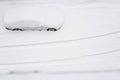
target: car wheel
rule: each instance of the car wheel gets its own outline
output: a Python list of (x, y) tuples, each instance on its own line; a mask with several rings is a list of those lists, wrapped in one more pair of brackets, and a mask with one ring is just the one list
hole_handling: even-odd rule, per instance
[(57, 29), (53, 28), (48, 28), (47, 31), (57, 31)]
[(16, 31), (25, 31), (19, 28), (15, 28), (11, 30)]

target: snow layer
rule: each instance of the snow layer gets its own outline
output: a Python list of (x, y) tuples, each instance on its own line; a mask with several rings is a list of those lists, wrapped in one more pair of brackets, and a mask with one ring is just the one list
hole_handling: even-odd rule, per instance
[[(105, 4), (94, 3), (92, 4), (86, 4), (72, 7), (64, 6), (59, 6), (59, 7), (63, 12), (65, 16), (65, 21), (63, 27), (60, 31), (56, 32), (33, 32), (29, 31), (25, 32), (14, 32), (8, 31), (1, 25), (1, 34), (0, 45), (3, 46), (17, 44), (25, 44), (38, 43), (42, 43), (58, 41), (74, 40), (83, 38), (87, 38), (92, 36), (96, 36), (118, 31), (119, 31), (120, 27), (120, 14), (119, 5), (113, 4), (115, 5)], [(10, 8), (6, 9), (7, 10)], [(8, 40), (9, 37), (9, 42)]]
[[(0, 47), (1, 45), (0, 52), (0, 62), (1, 60), (0, 72), (1, 76), (0, 77), (1, 80), (41, 80), (39, 79), (48, 80), (81, 80), (107, 80), (105, 79), (112, 80), (118, 80), (120, 79), (119, 75), (120, 71), (120, 65), (119, 61), (120, 61), (119, 55), (120, 57), (119, 51), (120, 45), (119, 28), (120, 30), (119, 24), (120, 10), (120, 6), (115, 4), (109, 4), (103, 3), (105, 4), (97, 3), (94, 3), (90, 4), (77, 5), (77, 8), (75, 7), (62, 6), (62, 8), (65, 13), (66, 19), (65, 17), (66, 23), (63, 29), (62, 29), (58, 32), (54, 33), (38, 32), (10, 32), (3, 29), (3, 32), (0, 33)], [(40, 43), (40, 45), (24, 46), (18, 46), (21, 45), (36, 43)], [(30, 61), (30, 64), (24, 64), (24, 62), (28, 62)], [(37, 64), (33, 62), (37, 62), (39, 62)], [(12, 64), (14, 63), (20, 63), (18, 64)], [(93, 36), (97, 36), (98, 37), (93, 37)], [(31, 62), (32, 62), (34, 63), (32, 65)], [(45, 44), (41, 44), (42, 43), (46, 43)], [(61, 41), (62, 39), (62, 42), (58, 42)], [(13, 45), (12, 47), (10, 46)]]
[[(8, 31), (5, 29), (2, 30), (2, 29), (3, 27), (1, 23), (1, 31), (2, 31), (0, 37), (0, 47), (4, 49), (2, 49), (0, 50), (2, 54), (1, 53), (2, 58), (1, 59), (1, 64), (5, 59), (5, 63), (11, 63), (12, 61), (19, 62), (25, 55), (24, 53), (26, 53), (26, 58), (25, 61), (31, 61), (44, 60), (48, 59), (48, 60), (60, 58), (68, 58), (73, 56), (74, 51), (77, 51), (75, 55), (74, 53), (74, 56), (88, 55), (89, 50), (91, 54), (97, 53), (103, 51), (101, 52), (106, 52), (114, 49), (118, 49), (119, 45), (119, 40), (118, 38), (116, 43), (116, 38), (114, 39), (112, 39), (111, 35), (109, 38), (103, 37), (102, 39), (102, 36), (105, 36), (117, 33), (119, 33), (120, 25), (120, 6), (115, 4), (111, 5), (112, 4), (98, 3), (92, 3), (90, 4), (84, 4), (77, 6), (79, 5), (72, 7), (74, 6), (64, 6), (62, 5), (58, 7), (64, 12), (65, 18), (65, 22), (63, 27), (60, 31), (56, 32), (34, 32), (30, 31), (24, 32), (12, 32)], [(54, 44), (53, 44), (52, 48), (51, 45), (46, 47), (47, 46), (42, 47), (41, 44), (43, 45), (46, 44), (51, 44), (53, 43), (58, 43), (56, 44), (63, 43), (63, 45), (57, 45), (56, 49)], [(15, 56), (17, 51), (18, 52), (21, 51), (21, 55), (16, 59), (19, 59), (15, 61), (16, 58), (12, 58), (12, 56)], [(11, 52), (14, 54), (10, 56), (7, 56), (11, 58), (3, 57)], [(38, 47), (39, 48), (41, 48), (40, 53), (42, 50), (42, 53), (40, 55)], [(13, 47), (13, 49), (7, 49), (7, 50), (4, 48), (10, 48), (8, 47)], [(70, 42), (70, 47), (68, 43), (67, 44), (64, 42)], [(57, 50), (60, 51), (58, 54), (56, 54)], [(57, 55), (55, 57), (51, 56), (51, 54), (53, 55)], [(14, 49), (17, 45), (17, 49), (14, 50)], [(68, 53), (70, 53), (72, 54), (68, 56)], [(9, 8), (5, 9), (7, 10), (11, 9)], [(64, 53), (64, 50), (68, 52)], [(39, 58), (38, 54), (39, 54), (41, 58)], [(6, 60), (6, 59), (11, 59), (7, 61)], [(91, 39), (93, 38), (98, 38), (96, 39)], [(50, 51), (52, 53), (49, 55)], [(36, 57), (31, 57), (34, 55)], [(30, 49), (28, 46), (30, 45)], [(21, 47), (23, 48), (19, 48), (19, 46)], [(86, 52), (86, 48), (87, 50), (88, 52)], [(44, 52), (45, 55), (42, 54)], [(28, 58), (28, 54), (30, 54), (29, 56)], [(72, 43), (76, 42), (75, 43), (75, 44)], [(35, 49), (31, 49), (31, 48), (33, 48)], [(101, 37), (99, 38), (96, 37)], [(82, 50), (79, 49), (81, 48)], [(24, 63), (24, 58), (23, 61)]]
[(35, 5), (33, 6), (14, 6), (10, 7), (8, 11), (5, 12), (4, 19), (4, 25), (8, 28), (28, 28), (29, 30), (29, 27), (34, 28), (42, 26), (45, 27), (49, 27), (58, 28), (63, 25), (64, 21), (64, 18), (63, 13), (60, 9), (55, 7), (56, 6), (38, 6), (40, 5), (36, 6)]

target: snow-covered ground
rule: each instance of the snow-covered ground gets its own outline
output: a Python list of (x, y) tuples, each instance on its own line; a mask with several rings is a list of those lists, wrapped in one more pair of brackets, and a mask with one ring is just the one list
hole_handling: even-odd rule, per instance
[[(50, 32), (28, 31), (22, 32), (14, 31), (16, 32), (8, 31), (4, 28), (3, 20), (5, 12), (9, 9), (10, 6), (16, 6), (25, 5), (23, 1), (22, 4), (9, 2), (6, 4), (3, 0), (1, 3), (1, 8), (0, 6), (1, 13), (1, 17), (0, 26), (1, 24), (0, 33), (0, 79), (3, 80), (41, 80), (39, 79), (48, 80), (119, 80), (120, 78), (119, 76), (120, 72), (120, 37), (120, 6), (118, 2), (117, 3), (113, 3), (99, 2), (101, 1), (95, 2), (93, 0), (86, 2), (88, 0), (77, 0), (73, 1), (75, 0), (68, 1), (70, 0), (65, 0), (64, 4), (56, 0), (53, 0), (56, 2), (53, 4), (50, 3), (45, 0), (46, 1), (44, 5), (58, 7), (63, 13), (65, 17), (65, 21), (63, 26), (60, 31), (56, 32)], [(34, 4), (31, 6), (37, 5), (41, 4), (40, 3), (38, 4)], [(31, 5), (31, 1), (30, 3), (27, 3), (27, 5)], [(10, 3), (9, 5), (7, 4)], [(43, 2), (42, 5), (43, 7)]]

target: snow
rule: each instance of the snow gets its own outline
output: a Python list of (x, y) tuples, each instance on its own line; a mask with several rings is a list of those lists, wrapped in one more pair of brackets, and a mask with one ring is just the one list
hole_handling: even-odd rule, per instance
[[(115, 32), (119, 31), (120, 27), (119, 28), (120, 22), (119, 24), (120, 18), (119, 12), (120, 13), (119, 9), (116, 4), (112, 6), (107, 4), (102, 4), (102, 6), (99, 4), (96, 3), (92, 4), (86, 5), (88, 4), (86, 4), (78, 6), (72, 7), (64, 6), (64, 9), (63, 6), (59, 7), (63, 12), (65, 17), (65, 20), (63, 26), (59, 31), (55, 32), (48, 32), (32, 31), (20, 32), (14, 31), (16, 32), (8, 31), (2, 26), (1, 29), (3, 29), (1, 33), (1, 34), (5, 34), (0, 36), (0, 44), (1, 46), (12, 45), (18, 44), (20, 45), (24, 44), (41, 43), (45, 43), (49, 42), (60, 41), (75, 40), (83, 38), (88, 38), (88, 37), (101, 35), (113, 32)], [(8, 41), (8, 37), (9, 35), (9, 39)], [(62, 21), (61, 19), (60, 22)], [(54, 19), (53, 21), (55, 21)]]
[[(119, 4), (99, 3), (95, 2), (97, 3), (90, 3), (73, 6), (63, 5), (55, 5), (58, 7), (62, 10), (65, 16), (65, 23), (63, 27), (60, 31), (56, 32), (43, 32), (35, 31), (17, 32), (7, 31), (3, 26), (3, 25), (1, 21), (0, 43), (0, 79), (5, 80), (39, 80), (41, 79), (46, 80), (80, 80), (80, 79), (85, 80), (107, 80), (105, 79), (114, 80), (118, 80), (120, 79), (119, 75), (120, 71), (120, 62), (119, 64), (120, 58), (119, 59), (120, 53), (120, 41), (120, 36), (119, 30), (120, 20), (120, 8)], [(0, 13), (1, 15), (1, 20), (2, 22), (2, 13)], [(8, 7), (6, 7), (5, 10), (8, 10)]]
[(113, 2), (117, 3), (115, 2), (120, 2), (120, 0), (98, 0), (96, 1), (105, 2), (110, 2), (115, 3)]
[(35, 6), (14, 6), (10, 7), (8, 11), (5, 12), (4, 19), (4, 26), (6, 26), (8, 28), (24, 28), (22, 29), (27, 28), (34, 28), (42, 26), (56, 28), (56, 29), (63, 25), (64, 21), (64, 19), (62, 11), (60, 9), (53, 6), (39, 6), (33, 5)]
[(7, 4), (5, 3), (10, 4), (21, 4), (19, 3), (23, 4), (30, 3), (35, 4), (33, 3), (37, 4), (35, 3), (42, 4), (55, 4), (59, 5), (57, 4), (70, 5), (74, 5), (88, 2), (92, 2), (96, 0), (4, 0), (0, 2)]

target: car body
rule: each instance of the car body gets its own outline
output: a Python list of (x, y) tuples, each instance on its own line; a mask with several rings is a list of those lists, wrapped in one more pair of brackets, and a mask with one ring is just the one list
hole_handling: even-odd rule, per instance
[(15, 30), (20, 31), (26, 31), (28, 30), (37, 31), (35, 30), (40, 31), (56, 31), (60, 29), (63, 25), (64, 21), (63, 14), (60, 9), (53, 6), (31, 6), (33, 7), (29, 6), (25, 6), (21, 7), (17, 6), (16, 8), (16, 6), (12, 6), (9, 10), (5, 12), (4, 19), (3, 18), (4, 22), (4, 27), (8, 30), (17, 31)]

